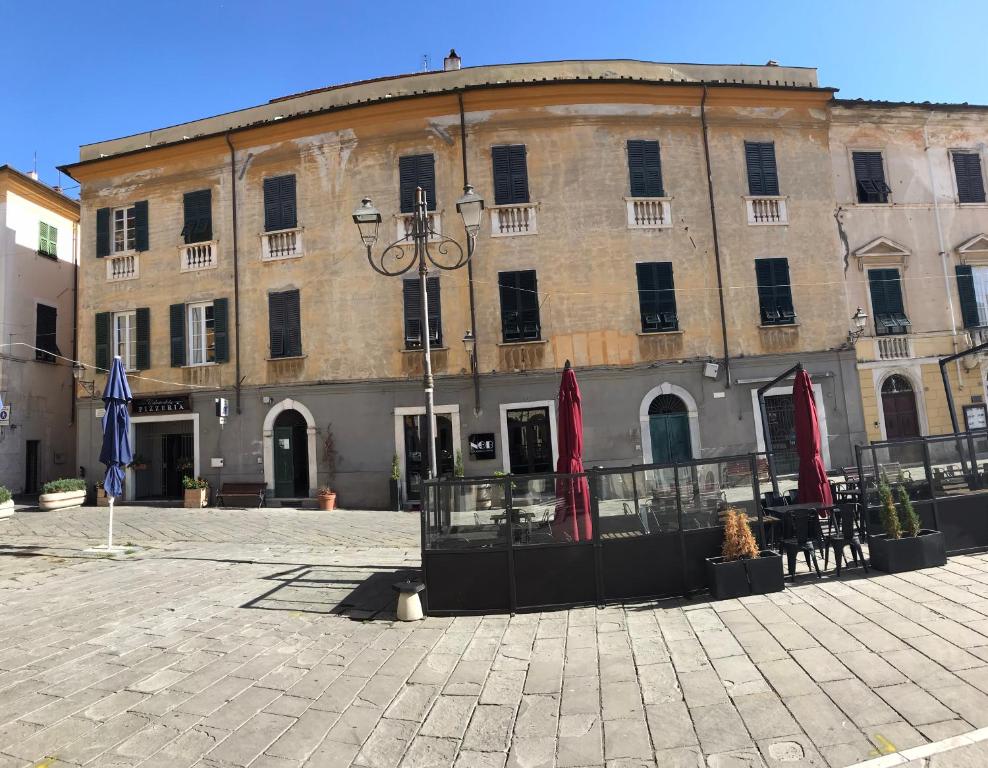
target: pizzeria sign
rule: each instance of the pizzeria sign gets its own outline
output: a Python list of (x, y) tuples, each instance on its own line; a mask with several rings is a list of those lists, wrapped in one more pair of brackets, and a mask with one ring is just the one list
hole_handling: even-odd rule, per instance
[(135, 398), (132, 402), (132, 414), (154, 414), (191, 411), (190, 397), (186, 396)]

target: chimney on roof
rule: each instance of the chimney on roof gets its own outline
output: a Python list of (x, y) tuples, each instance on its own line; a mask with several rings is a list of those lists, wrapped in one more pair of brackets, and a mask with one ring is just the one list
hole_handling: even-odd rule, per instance
[(779, 62), (777, 60), (771, 59), (766, 62), (766, 66), (777, 67), (779, 66)]
[(444, 58), (443, 64), (444, 71), (450, 71), (459, 70), (461, 67), (461, 57), (456, 53), (455, 49), (451, 49), (449, 55)]

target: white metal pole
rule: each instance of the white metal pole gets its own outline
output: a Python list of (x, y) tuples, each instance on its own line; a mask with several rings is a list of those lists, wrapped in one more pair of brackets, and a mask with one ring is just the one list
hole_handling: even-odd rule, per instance
[(113, 545), (112, 542), (113, 520), (113, 515), (114, 497), (109, 497), (109, 515), (108, 538), (107, 550), (112, 550)]

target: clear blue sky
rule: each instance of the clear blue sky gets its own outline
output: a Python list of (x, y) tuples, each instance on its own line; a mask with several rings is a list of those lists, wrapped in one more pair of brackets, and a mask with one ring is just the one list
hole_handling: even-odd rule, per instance
[(818, 66), (821, 85), (840, 87), (840, 97), (988, 103), (988, 69), (984, 55), (988, 8), (986, 0), (897, 0), (759, 1), (531, 0), (400, 2), (365, 0), (95, 0), (0, 0), (4, 81), (0, 111), (0, 162), (30, 171), (36, 151), (39, 175), (48, 183), (56, 182), (56, 165), (76, 160), (80, 144), (126, 135), (265, 102), (270, 98), (336, 83), (420, 70), (424, 53), (437, 69), (449, 47), (456, 47), (466, 65), (573, 58), (632, 58), (671, 62), (761, 63), (774, 58), (784, 65)]

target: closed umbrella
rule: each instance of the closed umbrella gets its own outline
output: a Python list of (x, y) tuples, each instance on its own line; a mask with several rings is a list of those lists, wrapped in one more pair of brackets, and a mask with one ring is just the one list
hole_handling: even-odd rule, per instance
[(130, 422), (128, 403), (133, 399), (121, 358), (117, 355), (113, 360), (102, 399), (105, 405), (105, 411), (102, 422), (103, 430), (103, 438), (99, 459), (107, 468), (104, 481), (104, 488), (109, 504), (109, 528), (107, 550), (113, 550), (113, 507), (115, 498), (122, 495), (126, 466), (132, 462), (133, 457), (129, 436)]
[(567, 360), (564, 369), (558, 397), (558, 456), (556, 473), (570, 475), (579, 473), (579, 477), (559, 478), (556, 483), (556, 505), (552, 530), (558, 535), (565, 534), (574, 541), (586, 541), (592, 538), (589, 489), (582, 462), (583, 442), (583, 431), (581, 397), (575, 374)]
[(799, 458), (798, 503), (819, 503), (830, 506), (833, 502), (830, 487), (821, 455), (821, 437), (812, 381), (808, 373), (801, 369), (796, 374), (793, 390), (796, 447)]

